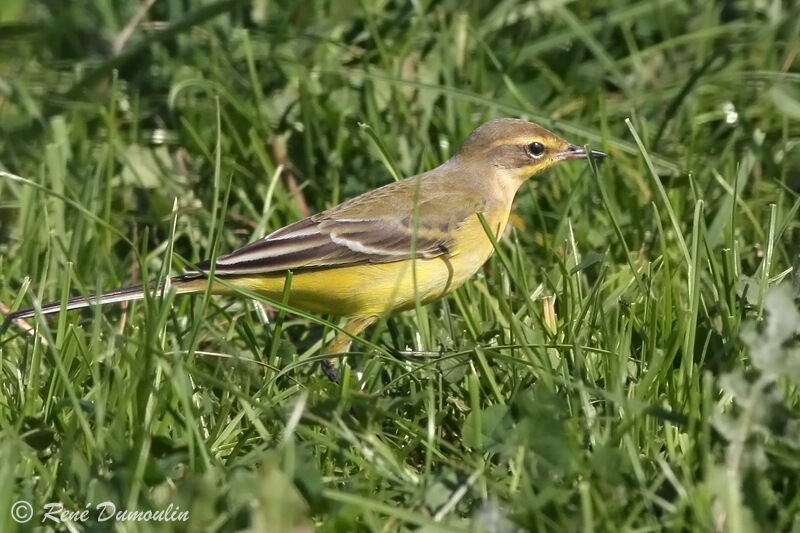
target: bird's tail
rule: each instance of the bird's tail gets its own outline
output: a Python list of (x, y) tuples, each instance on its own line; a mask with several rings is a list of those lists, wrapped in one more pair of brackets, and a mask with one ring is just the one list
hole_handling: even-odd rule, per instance
[[(80, 309), (100, 305), (140, 300), (145, 297), (145, 288), (141, 285), (111, 290), (96, 296), (85, 297), (81, 296), (68, 299), (66, 303), (66, 310)], [(170, 286), (175, 288), (177, 294), (181, 294), (197, 292), (204, 290), (208, 282), (206, 278), (195, 275), (176, 276), (170, 279)], [(7, 315), (7, 321), (30, 318), (37, 315), (38, 311), (36, 307), (21, 309)], [(62, 309), (60, 300), (41, 304), (41, 313), (45, 315), (59, 313)], [(166, 285), (147, 288), (158, 296), (162, 294)]]

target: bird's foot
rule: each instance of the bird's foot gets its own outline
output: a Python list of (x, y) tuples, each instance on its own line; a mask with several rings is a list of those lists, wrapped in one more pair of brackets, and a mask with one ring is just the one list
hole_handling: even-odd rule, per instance
[(342, 383), (337, 369), (331, 361), (327, 359), (323, 359), (321, 362), (321, 367), (323, 372), (328, 379), (332, 382), (338, 385)]

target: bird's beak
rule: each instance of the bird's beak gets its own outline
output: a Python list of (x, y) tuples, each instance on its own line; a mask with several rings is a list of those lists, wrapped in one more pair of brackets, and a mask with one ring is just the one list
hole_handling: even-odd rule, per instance
[(569, 145), (567, 148), (559, 153), (559, 160), (586, 159), (591, 155), (592, 158), (603, 158), (607, 156), (607, 154), (598, 150), (590, 150), (588, 153), (583, 147), (575, 145)]

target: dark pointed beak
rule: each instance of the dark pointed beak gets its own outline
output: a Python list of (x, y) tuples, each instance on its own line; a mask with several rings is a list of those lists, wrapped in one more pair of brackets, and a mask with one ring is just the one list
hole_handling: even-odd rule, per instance
[(566, 149), (559, 154), (559, 159), (563, 160), (582, 159), (586, 159), (591, 155), (592, 158), (603, 158), (607, 156), (607, 153), (597, 150), (590, 150), (588, 153), (583, 147), (575, 145), (569, 145)]

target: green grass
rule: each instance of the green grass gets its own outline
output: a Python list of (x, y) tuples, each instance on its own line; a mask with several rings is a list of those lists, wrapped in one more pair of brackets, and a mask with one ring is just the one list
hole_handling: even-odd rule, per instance
[(0, 339), (0, 531), (14, 531), (11, 508), (18, 499), (33, 503), (37, 524), (48, 501), (76, 511), (109, 500), (122, 510), (165, 509), (170, 503), (190, 513), (187, 523), (73, 523), (74, 530), (300, 531), (800, 531), (800, 354), (796, 298), (800, 293), (800, 7), (793, 2), (584, 1), (568, 2), (379, 2), (156, 1), (115, 56), (112, 47), (142, 3), (3, 0), (0, 8), (0, 303), (13, 308), (160, 278), (369, 189), (442, 163), (477, 124), (496, 116), (526, 117), (612, 155), (596, 167), (574, 162), (539, 176), (518, 194), (515, 226), (474, 280), (443, 301), (394, 316), (367, 331), (343, 368), (343, 387), (332, 386), (318, 370), (322, 343), (337, 322), (252, 300), (205, 296), (160, 299), (30, 321), (35, 333), (13, 326)]

